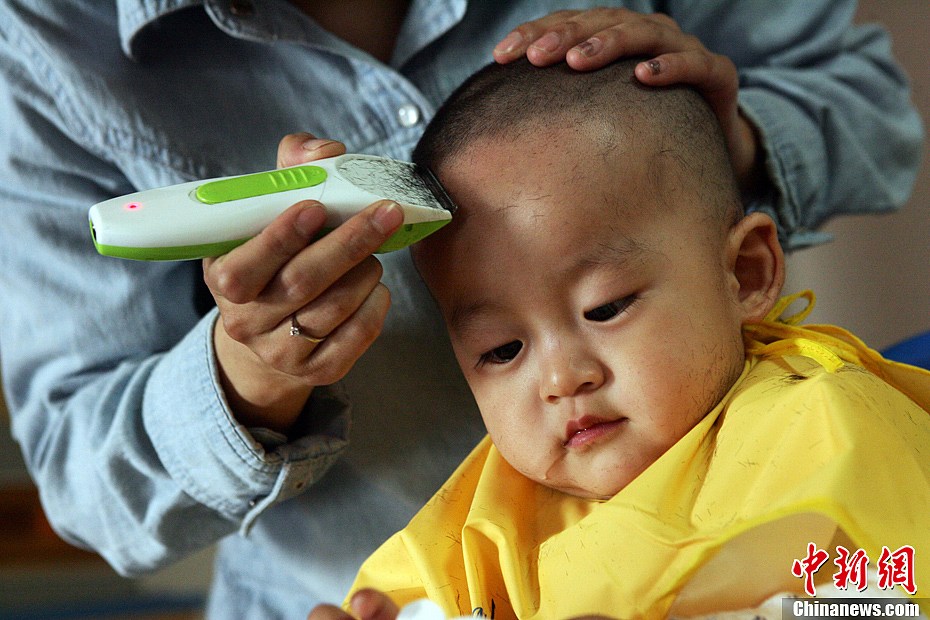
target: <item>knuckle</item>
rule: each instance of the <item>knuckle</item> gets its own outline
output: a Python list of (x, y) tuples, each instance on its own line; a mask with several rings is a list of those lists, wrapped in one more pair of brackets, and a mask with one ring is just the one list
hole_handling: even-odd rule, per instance
[(652, 38), (658, 41), (664, 41), (669, 33), (667, 27), (658, 21), (651, 19), (646, 19), (639, 22), (636, 26), (640, 28)]
[(649, 18), (653, 21), (659, 23), (666, 27), (670, 27), (676, 30), (680, 30), (680, 27), (676, 21), (672, 18), (666, 14), (662, 13), (650, 13)]
[(628, 28), (628, 24), (622, 23), (614, 24), (598, 33), (598, 36), (605, 40), (605, 42), (617, 42), (622, 40), (624, 31)]
[(734, 62), (728, 56), (720, 55), (712, 55), (711, 59), (721, 76), (728, 79), (734, 83), (734, 86), (738, 79), (738, 71)]
[(281, 288), (286, 299), (291, 300), (300, 299), (304, 299), (309, 292), (314, 289), (314, 283), (316, 279), (315, 273), (307, 269), (287, 269), (280, 272), (280, 280)]
[(676, 35), (683, 38), (683, 48), (698, 51), (709, 54), (699, 38), (690, 34), (680, 34)]
[(361, 262), (367, 257), (371, 255), (378, 246), (372, 239), (373, 235), (376, 231), (370, 223), (362, 231), (352, 231), (343, 238), (339, 245), (341, 251), (347, 263), (352, 264), (356, 264)]
[(266, 251), (276, 257), (286, 258), (291, 256), (296, 252), (294, 236), (288, 233), (290, 229), (283, 229), (286, 227), (274, 226), (273, 225), (265, 228), (260, 234), (260, 239)]
[(705, 75), (711, 77), (715, 69), (716, 64), (711, 56), (707, 54), (698, 54), (697, 57), (701, 72)]
[(623, 18), (625, 9), (619, 8), (605, 7), (601, 6), (590, 9), (584, 13), (585, 16), (600, 19), (606, 19)]
[(235, 304), (244, 303), (246, 299), (245, 285), (242, 279), (242, 275), (239, 271), (224, 264), (218, 264), (213, 266), (209, 273), (205, 273), (205, 281), (208, 287), (211, 291)]
[(379, 283), (376, 288), (373, 294), (380, 303), (380, 322), (378, 328), (380, 330), (392, 302), (392, 297), (390, 289), (382, 283)]
[(292, 353), (287, 347), (271, 347), (273, 348), (264, 349), (256, 353), (264, 363), (274, 369), (287, 374), (292, 374), (290, 367), (292, 359)]
[(218, 280), (218, 273), (221, 268), (219, 266), (215, 261), (213, 264), (203, 270), (203, 282), (211, 292), (213, 294), (218, 296), (221, 295), (221, 284)]
[(369, 255), (360, 263), (359, 267), (362, 271), (363, 274), (362, 279), (366, 281), (375, 282), (379, 281), (383, 275), (384, 271), (382, 263), (374, 255)]
[(527, 22), (519, 25), (512, 30), (519, 34), (524, 41), (531, 39), (539, 29), (538, 25), (534, 22)]
[(251, 336), (251, 330), (247, 321), (236, 315), (222, 314), (223, 327), (227, 334), (235, 341), (245, 344)]
[(311, 355), (304, 363), (303, 373), (312, 383), (320, 385), (329, 385), (338, 381), (346, 375), (351, 367), (354, 360), (344, 360), (340, 359), (339, 362), (335, 362), (324, 356), (317, 356)]
[(514, 30), (522, 35), (526, 41), (532, 40), (540, 37), (546, 32), (558, 29), (566, 20), (570, 20), (581, 13), (579, 10), (563, 9), (551, 13), (539, 19), (523, 23)]
[[(338, 325), (354, 314), (358, 307), (356, 302), (349, 292), (344, 291), (343, 294), (333, 295), (329, 301), (322, 307), (314, 311), (314, 322), (321, 325), (330, 326)], [(324, 327), (320, 333), (326, 330)]]
[(584, 26), (578, 19), (568, 19), (561, 24), (559, 28), (555, 29), (561, 31), (564, 37), (571, 39), (577, 39), (584, 30)]
[(365, 320), (357, 322), (355, 326), (356, 331), (355, 335), (366, 347), (372, 343), (381, 333), (388, 310), (390, 306), (390, 293), (388, 289), (381, 284), (371, 295), (373, 307), (372, 311), (368, 313)]
[(554, 12), (550, 14), (550, 18), (557, 20), (566, 20), (574, 17), (580, 14), (582, 12), (578, 10), (567, 9), (563, 9)]
[(349, 373), (359, 357), (366, 347), (365, 343), (359, 343), (353, 337), (349, 349), (354, 353), (350, 354), (344, 350), (339, 356), (322, 355), (312, 356), (306, 361), (306, 373), (312, 377), (315, 383), (321, 385), (327, 385), (335, 383), (342, 379)]
[(352, 336), (354, 340), (364, 347), (369, 345), (380, 335), (383, 323), (383, 319), (379, 318), (360, 321), (352, 328)]

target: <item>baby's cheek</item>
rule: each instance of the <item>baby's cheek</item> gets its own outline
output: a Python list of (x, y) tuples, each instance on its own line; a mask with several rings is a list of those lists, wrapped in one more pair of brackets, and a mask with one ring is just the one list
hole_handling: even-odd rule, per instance
[(552, 453), (552, 446), (547, 446), (545, 437), (542, 431), (515, 425), (502, 425), (502, 427), (488, 427), (491, 439), (503, 458), (515, 469), (529, 479), (542, 483), (546, 483), (549, 471), (556, 457)]
[(705, 348), (703, 358), (698, 360), (693, 374), (697, 379), (697, 387), (693, 388), (696, 395), (695, 402), (701, 405), (694, 414), (695, 422), (714, 407), (723, 397), (737, 379), (742, 371), (745, 359), (744, 347), (741, 334), (728, 340), (721, 340), (718, 333), (710, 336), (710, 341)]
[(485, 416), (485, 425), (493, 442), (505, 459), (512, 463), (524, 460), (527, 451), (526, 446), (532, 438), (525, 435), (522, 443), (518, 440), (520, 433), (518, 429), (512, 424), (508, 424), (507, 421), (498, 419), (490, 420)]

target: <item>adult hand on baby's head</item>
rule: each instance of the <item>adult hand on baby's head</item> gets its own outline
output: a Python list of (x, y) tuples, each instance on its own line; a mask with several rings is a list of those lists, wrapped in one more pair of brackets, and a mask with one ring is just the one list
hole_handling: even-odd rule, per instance
[(536, 66), (545, 66), (564, 61), (572, 68), (581, 71), (598, 69), (622, 57), (645, 56), (650, 58), (637, 66), (635, 73), (638, 81), (651, 86), (665, 86), (673, 84), (688, 84), (700, 91), (717, 115), (727, 141), (731, 161), (742, 189), (750, 192), (764, 173), (759, 157), (760, 149), (754, 126), (739, 112), (737, 103), (739, 83), (736, 67), (728, 57), (710, 52), (699, 39), (682, 31), (673, 19), (663, 14), (643, 14), (620, 8), (599, 8), (587, 10), (563, 10), (518, 26), (494, 49), (494, 56), (498, 63), (507, 63), (525, 56)]
[[(204, 278), (222, 315), (214, 331), (215, 350), (225, 394), (238, 421), (248, 427), (262, 427), (286, 433), (297, 418), (314, 386), (331, 384), (343, 377), (379, 334), (390, 303), (390, 294), (380, 282), (382, 267), (372, 254), (404, 220), (401, 210), (391, 202), (376, 203), (318, 241), (313, 241), (326, 221), (324, 206), (312, 200), (293, 205), (253, 238), (221, 257), (203, 260)], [(346, 147), (332, 140), (318, 140), (308, 134), (295, 134), (282, 139), (278, 152), (279, 168), (343, 154)], [(294, 320), (303, 338), (290, 337)]]

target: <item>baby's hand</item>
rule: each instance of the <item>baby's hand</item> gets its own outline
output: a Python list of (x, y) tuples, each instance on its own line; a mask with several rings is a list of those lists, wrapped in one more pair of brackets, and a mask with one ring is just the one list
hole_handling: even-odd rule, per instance
[[(354, 594), (351, 599), (350, 605), (355, 616), (360, 620), (398, 620), (399, 609), (388, 596), (381, 592), (373, 589), (363, 589)], [(354, 618), (338, 607), (330, 605), (320, 605), (313, 609), (308, 616), (308, 620), (352, 620)]]
[(742, 189), (751, 190), (763, 172), (757, 157), (759, 151), (758, 138), (751, 123), (738, 112), (737, 99), (739, 85), (736, 67), (728, 57), (710, 52), (697, 37), (683, 32), (672, 18), (663, 14), (643, 14), (620, 8), (598, 8), (583, 11), (566, 9), (517, 26), (493, 51), (496, 61), (505, 65), (525, 55), (533, 65), (545, 66), (564, 61), (572, 68), (581, 71), (598, 69), (622, 57), (644, 56), (648, 59), (638, 65), (634, 72), (639, 81), (648, 86), (665, 86), (673, 84), (689, 84), (701, 92), (718, 117), (726, 139), (731, 160)]
[[(468, 616), (461, 616), (454, 618), (448, 618), (439, 606), (426, 599), (421, 599), (408, 604), (399, 610), (390, 598), (382, 592), (372, 589), (362, 589), (352, 596), (350, 605), (358, 620), (468, 620)], [(310, 612), (307, 620), (355, 620), (351, 616), (341, 609), (331, 605), (320, 605)], [(577, 617), (571, 620), (612, 620), (605, 616), (585, 616)]]
[[(418, 600), (406, 605), (400, 611), (392, 600), (383, 593), (373, 589), (363, 589), (353, 595), (349, 605), (359, 620), (447, 620), (447, 616), (438, 605), (426, 599)], [(354, 620), (340, 608), (330, 605), (322, 605), (315, 608), (309, 615), (307, 620)], [(468, 620), (463, 615), (462, 620)]]

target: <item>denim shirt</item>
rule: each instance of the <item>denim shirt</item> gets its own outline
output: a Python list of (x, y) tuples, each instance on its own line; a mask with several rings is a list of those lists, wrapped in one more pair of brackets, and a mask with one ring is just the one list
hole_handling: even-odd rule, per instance
[[(87, 209), (104, 198), (154, 186), (272, 168), (279, 138), (299, 130), (342, 140), (351, 151), (406, 158), (437, 105), (468, 75), (491, 59), (492, 47), (519, 23), (580, 2), (412, 0), (390, 63), (383, 64), (324, 30), (284, 0), (248, 3), (213, 0), (139, 0), (50, 2), (6, 0), (0, 5), (0, 356), (13, 428), (52, 524), (65, 539), (98, 551), (123, 575), (159, 568), (199, 548), (220, 542), (210, 613), (211, 618), (303, 617), (317, 601), (340, 601), (363, 558), (414, 514), (483, 434), (479, 416), (452, 356), (438, 316), (405, 251), (382, 256), (393, 305), (380, 338), (339, 385), (314, 391), (311, 424), (289, 439), (236, 423), (220, 386), (210, 337), (218, 313), (205, 304), (200, 263), (149, 264), (98, 257), (88, 234)], [(775, 215), (785, 242), (794, 247), (818, 241), (816, 226), (832, 215), (890, 210), (904, 203), (916, 174), (922, 130), (885, 34), (877, 27), (849, 27), (855, 9), (851, 1), (633, 1), (622, 3), (635, 11), (664, 11), (716, 53), (727, 54), (739, 68), (741, 109), (759, 127), (771, 187), (756, 206)]]

